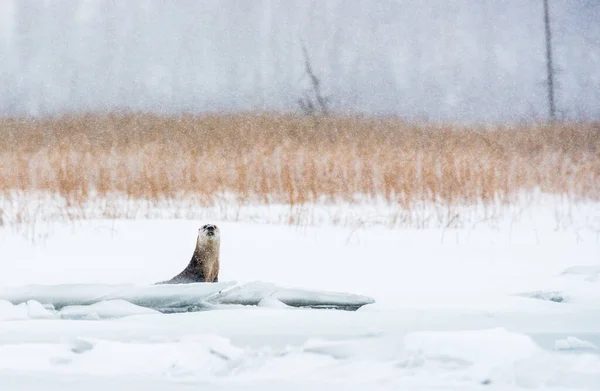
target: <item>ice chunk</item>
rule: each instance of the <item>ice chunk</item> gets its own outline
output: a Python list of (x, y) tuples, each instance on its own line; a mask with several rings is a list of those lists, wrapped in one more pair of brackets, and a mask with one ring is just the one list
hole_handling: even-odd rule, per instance
[(13, 320), (36, 319), (44, 319), (56, 317), (56, 314), (46, 308), (40, 303), (34, 300), (29, 300), (15, 305), (8, 301), (0, 299), (0, 320)]
[(279, 300), (270, 296), (269, 296), (260, 300), (257, 306), (261, 307), (272, 308), (292, 308)]
[(63, 318), (79, 319), (83, 318), (86, 319), (95, 318), (99, 319), (106, 318), (114, 318), (134, 315), (151, 314), (158, 313), (158, 311), (149, 308), (141, 307), (124, 300), (110, 300), (88, 305), (76, 305), (63, 307), (60, 311), (60, 316)]
[(236, 283), (209, 283), (150, 285), (146, 286), (99, 284), (73, 284), (51, 285), (31, 285), (19, 287), (8, 287), (0, 288), (0, 298), (16, 304), (34, 300), (46, 305), (51, 304), (58, 310), (65, 306), (86, 305), (97, 303), (103, 301), (120, 299), (142, 307), (157, 308), (173, 308), (200, 305), (202, 301), (224, 289), (235, 284)]
[(18, 305), (14, 305), (10, 302), (5, 300), (0, 300), (0, 321), (5, 320), (20, 320), (29, 318), (28, 312), (28, 308), (26, 303), (22, 303)]
[(351, 309), (355, 310), (364, 305), (374, 303), (373, 299), (369, 297), (347, 293), (310, 290), (295, 288), (289, 288), (270, 283), (256, 281), (233, 287), (233, 288), (223, 291), (215, 295), (208, 300), (213, 303), (224, 304), (233, 304), (256, 305), (262, 300), (268, 297), (279, 301), (289, 306), (300, 307), (317, 307)]
[[(375, 301), (370, 297), (346, 293), (319, 291), (283, 287), (270, 283), (259, 281), (238, 285), (233, 282), (153, 285), (145, 286), (88, 284), (50, 285), (33, 285), (0, 289), (0, 299), (4, 299), (16, 304), (32, 300), (45, 304), (50, 304), (59, 310), (63, 307), (84, 306), (111, 300), (122, 300), (138, 306), (150, 308), (164, 312), (175, 312), (208, 309), (217, 304), (256, 305), (268, 298), (262, 305), (272, 304), (274, 299), (288, 306), (301, 307), (334, 308), (353, 310)], [(79, 314), (82, 310), (88, 315), (92, 314), (88, 306), (83, 309), (71, 308), (66, 312), (61, 311), (61, 314)]]
[(577, 337), (570, 336), (564, 339), (560, 339), (555, 342), (555, 349), (558, 350), (598, 350), (597, 346), (592, 343), (588, 341), (577, 338)]
[(56, 314), (52, 312), (36, 300), (28, 300), (26, 304), (27, 305), (28, 313), (29, 318), (35, 319), (54, 318), (56, 317)]

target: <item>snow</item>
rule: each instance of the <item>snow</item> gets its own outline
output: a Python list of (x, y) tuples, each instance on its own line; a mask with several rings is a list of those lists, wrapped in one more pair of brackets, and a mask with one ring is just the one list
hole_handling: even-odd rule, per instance
[[(504, 224), (502, 219), (472, 228), (387, 228), (375, 225), (358, 227), (302, 226), (209, 220), (219, 225), (222, 235), (220, 283), (202, 287), (150, 286), (178, 273), (189, 261), (198, 227), (206, 220), (93, 220), (36, 226), (36, 240), (8, 227), (0, 228), (0, 294), (12, 293), (15, 303), (0, 299), (0, 389), (30, 390), (130, 389), (141, 386), (150, 390), (206, 389), (295, 390), (307, 389), (382, 390), (482, 389), (600, 389), (600, 247), (597, 225), (600, 205), (589, 203), (585, 214), (575, 215), (569, 227), (550, 224), (553, 211), (541, 209), (526, 212), (530, 218)], [(192, 301), (197, 288), (218, 301), (205, 311), (165, 314), (141, 305), (134, 299), (156, 289), (165, 289), (163, 298), (184, 292)], [(284, 303), (291, 297), (313, 298), (324, 293), (368, 296), (376, 301), (355, 311), (290, 307)], [(52, 307), (43, 301), (44, 295), (55, 299)], [(83, 302), (64, 303), (79, 294)]]

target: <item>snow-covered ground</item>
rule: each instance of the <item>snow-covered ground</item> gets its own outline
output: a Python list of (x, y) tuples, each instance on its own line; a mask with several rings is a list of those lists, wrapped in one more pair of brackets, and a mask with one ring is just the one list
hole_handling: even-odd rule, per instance
[(0, 300), (0, 390), (130, 390), (137, 386), (148, 390), (211, 389), (277, 389), (410, 390), (531, 389), (600, 389), (600, 204), (587, 204), (584, 210), (569, 215), (569, 226), (549, 208), (532, 209), (517, 221), (512, 218), (458, 228), (387, 228), (380, 226), (337, 227), (325, 224), (319, 227), (209, 220), (92, 220), (70, 223), (39, 224), (35, 229), (35, 241), (11, 227), (0, 228), (0, 289), (35, 284), (133, 284), (140, 287), (172, 277), (186, 265), (192, 252), (198, 227), (209, 221), (221, 227), (222, 252), (220, 281), (243, 284), (258, 281), (287, 287), (361, 294), (377, 300), (355, 312), (290, 308), (275, 300), (263, 300), (259, 306), (226, 306), (195, 313), (164, 314), (119, 300), (52, 310), (35, 301), (16, 305)]

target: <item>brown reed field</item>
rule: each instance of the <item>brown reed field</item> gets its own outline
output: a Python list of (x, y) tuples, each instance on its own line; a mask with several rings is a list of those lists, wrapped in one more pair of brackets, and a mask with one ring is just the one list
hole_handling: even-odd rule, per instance
[(317, 202), (353, 201), (359, 197), (376, 197), (406, 208), (419, 201), (453, 204), (509, 202), (522, 191), (532, 190), (568, 196), (572, 199), (600, 200), (600, 123), (583, 123), (484, 127), (409, 123), (396, 119), (337, 116), (316, 118), (282, 114), (194, 115), (159, 115), (136, 113), (111, 113), (61, 116), (43, 119), (21, 118), (0, 118), (0, 194), (44, 192), (62, 196), (72, 205), (80, 204), (91, 198), (117, 194), (129, 199), (150, 200), (193, 198), (200, 205), (212, 205), (219, 194), (229, 194), (242, 203), (280, 203), (294, 205)]

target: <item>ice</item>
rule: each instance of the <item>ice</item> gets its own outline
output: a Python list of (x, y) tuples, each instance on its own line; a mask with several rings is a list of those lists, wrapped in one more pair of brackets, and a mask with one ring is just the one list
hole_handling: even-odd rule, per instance
[(89, 305), (68, 305), (63, 307), (60, 311), (60, 317), (67, 319), (73, 319), (82, 318), (93, 319), (112, 318), (146, 314), (152, 314), (159, 313), (158, 311), (148, 308), (136, 305), (124, 300), (108, 300)]
[(4, 299), (16, 304), (32, 299), (44, 303), (51, 304), (57, 309), (67, 306), (92, 304), (102, 301), (121, 299), (136, 305), (154, 308), (167, 308), (190, 307), (195, 305), (226, 288), (234, 285), (234, 283), (223, 282), (208, 284), (178, 284), (158, 285), (136, 286), (132, 284), (84, 284), (30, 285), (0, 288), (0, 298)]
[(14, 305), (10, 302), (5, 300), (0, 300), (0, 320), (6, 320), (27, 319), (29, 315), (28, 314), (28, 308), (26, 303), (22, 303), (18, 305)]
[(555, 349), (560, 350), (585, 350), (589, 349), (593, 350), (597, 350), (598, 348), (596, 345), (588, 341), (580, 339), (576, 337), (569, 336), (568, 338), (557, 340), (555, 343)]
[[(74, 284), (50, 286), (36, 285), (0, 288), (0, 298), (16, 304), (30, 300), (35, 300), (52, 305), (57, 309), (69, 307), (66, 311), (62, 309), (61, 314), (78, 314), (85, 309), (86, 305), (109, 301), (113, 303), (127, 302), (139, 306), (164, 311), (183, 311), (208, 309), (217, 304), (257, 305), (267, 299), (276, 300), (287, 306), (333, 307), (338, 308), (355, 309), (367, 304), (375, 303), (373, 299), (365, 296), (345, 293), (307, 290), (303, 289), (283, 287), (275, 284), (256, 281), (238, 285), (233, 282), (178, 284), (139, 286), (126, 285)], [(106, 308), (103, 303), (102, 312)], [(121, 313), (117, 308), (116, 313)]]
[(43, 305), (37, 301), (33, 300), (28, 300), (26, 303), (28, 310), (28, 317), (32, 319), (37, 319), (52, 318), (56, 317), (55, 312), (49, 310)]
[(9, 301), (0, 299), (0, 321), (5, 320), (41, 319), (57, 317), (54, 313), (45, 308), (42, 304), (34, 300), (28, 300), (15, 305)]
[(295, 288), (284, 287), (271, 283), (255, 281), (250, 283), (236, 286), (220, 292), (213, 297), (209, 298), (210, 302), (222, 304), (232, 304), (255, 305), (269, 298), (274, 299), (288, 306), (340, 307), (355, 309), (375, 302), (372, 298), (366, 296), (348, 293), (320, 291)]
[(271, 297), (265, 297), (258, 302), (257, 306), (267, 308), (290, 308), (292, 307), (288, 305), (275, 298)]
[[(546, 213), (507, 226), (499, 222), (495, 229), (387, 229), (380, 227), (302, 227), (218, 221), (223, 236), (220, 284), (151, 285), (175, 275), (187, 264), (197, 227), (205, 221), (163, 220), (115, 221), (95, 220), (62, 225), (35, 228), (46, 239), (34, 243), (8, 228), (0, 228), (0, 297), (10, 297), (13, 303), (0, 299), (0, 390), (129, 390), (139, 387), (149, 390), (208, 389), (285, 390), (322, 389), (340, 390), (527, 389), (600, 389), (600, 281), (595, 277), (600, 258), (597, 229), (556, 230)], [(298, 300), (351, 302), (358, 298), (375, 300), (354, 311), (292, 307)], [(200, 296), (205, 306), (201, 312), (159, 313), (139, 304), (169, 305), (198, 303)]]

